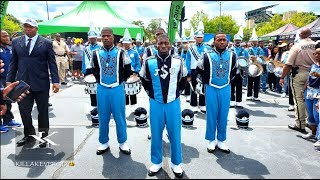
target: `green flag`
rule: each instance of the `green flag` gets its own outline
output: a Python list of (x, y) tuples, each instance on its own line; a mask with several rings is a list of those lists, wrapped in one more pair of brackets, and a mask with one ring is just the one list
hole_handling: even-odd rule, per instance
[(4, 19), (4, 17), (5, 17), (8, 4), (9, 1), (0, 1), (0, 13), (1, 17), (0, 15), (1, 21), (1, 26), (0, 24), (2, 30), (3, 27)]
[(180, 22), (182, 9), (183, 7), (184, 1), (172, 1), (171, 4), (168, 25), (168, 35), (171, 43), (173, 43), (175, 39), (175, 35), (178, 29), (179, 24)]

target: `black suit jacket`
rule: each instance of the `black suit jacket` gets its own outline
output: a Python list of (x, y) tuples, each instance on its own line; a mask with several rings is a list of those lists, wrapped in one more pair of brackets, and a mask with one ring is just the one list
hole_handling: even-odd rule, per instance
[(17, 80), (22, 80), (29, 84), (32, 91), (45, 91), (50, 89), (49, 73), (48, 69), (50, 69), (51, 78), (53, 83), (59, 83), (58, 71), (53, 48), (52, 41), (42, 37), (39, 35), (34, 46), (30, 55), (27, 51), (25, 40), (25, 36), (22, 36), (13, 40), (12, 43), (12, 55), (6, 80), (8, 82), (13, 82)]

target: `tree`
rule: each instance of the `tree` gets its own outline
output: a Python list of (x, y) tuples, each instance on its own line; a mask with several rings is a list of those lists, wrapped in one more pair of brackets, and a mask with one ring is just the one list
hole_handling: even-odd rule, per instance
[(291, 23), (295, 25), (300, 28), (301, 27), (302, 27), (314, 21), (318, 18), (315, 14), (316, 13), (310, 12), (297, 12), (299, 13), (295, 13), (290, 19), (288, 19), (287, 23)]
[(5, 30), (10, 35), (12, 35), (17, 32), (21, 32), (22, 30), (22, 28), (20, 24), (21, 24), (19, 20), (17, 20), (14, 16), (10, 15), (6, 15), (4, 18), (3, 30)]
[(196, 28), (197, 29), (200, 19), (204, 24), (205, 31), (206, 33), (206, 25), (208, 24), (209, 20), (209, 15), (203, 12), (203, 9), (201, 12), (197, 11), (197, 13), (192, 16), (190, 22), (191, 25), (196, 32)]
[(236, 22), (232, 17), (231, 15), (223, 15), (220, 17), (218, 16), (212, 19), (205, 25), (206, 27), (206, 33), (216, 33), (220, 31), (219, 29), (220, 27), (220, 21), (221, 23), (221, 31), (225, 33), (226, 34), (230, 34), (232, 38), (236, 33), (237, 33), (240, 27), (241, 26), (237, 26)]
[(151, 42), (155, 37), (154, 38), (154, 33), (156, 29), (157, 28), (158, 28), (161, 21), (161, 18), (157, 18), (159, 19), (151, 19), (151, 20), (148, 26), (147, 26), (145, 34), (146, 38), (150, 40)]
[(142, 27), (144, 27), (144, 23), (140, 20), (136, 21), (132, 21), (132, 24)]

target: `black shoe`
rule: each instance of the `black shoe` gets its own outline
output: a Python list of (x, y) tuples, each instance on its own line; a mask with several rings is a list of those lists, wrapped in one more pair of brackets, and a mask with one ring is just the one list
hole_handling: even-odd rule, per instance
[(305, 129), (302, 129), (298, 127), (295, 125), (289, 124), (288, 127), (290, 129), (295, 130), (302, 133), (307, 133)]
[(182, 173), (178, 173), (174, 172), (172, 168), (171, 168), (176, 178), (183, 178), (184, 172), (183, 170)]
[(217, 146), (218, 149), (223, 152), (229, 154), (231, 152), (230, 149), (222, 149)]
[(148, 135), (148, 139), (151, 140), (151, 135)]
[(210, 153), (214, 153), (215, 149), (211, 149), (207, 148), (207, 152)]
[(186, 102), (190, 102), (189, 98), (188, 100), (187, 98)]
[(148, 170), (148, 176), (155, 176), (162, 168), (162, 167), (156, 172), (154, 172), (150, 170)]
[(52, 104), (50, 103), (48, 103), (48, 106), (52, 106)]
[(28, 144), (36, 141), (35, 140), (33, 137), (29, 136), (25, 136), (24, 138), (20, 140), (16, 143), (17, 145), (17, 147), (24, 146), (22, 145)]
[(61, 82), (61, 85), (67, 85), (67, 83), (65, 82)]
[(40, 141), (39, 146), (40, 148), (44, 148), (47, 147), (47, 141), (46, 141), (42, 143)]
[(97, 155), (101, 155), (107, 151), (108, 151), (110, 147), (106, 148), (108, 149), (101, 150), (97, 150), (96, 153)]
[(130, 149), (128, 150), (122, 150), (119, 146), (120, 151), (127, 155), (130, 155), (131, 154), (131, 150)]

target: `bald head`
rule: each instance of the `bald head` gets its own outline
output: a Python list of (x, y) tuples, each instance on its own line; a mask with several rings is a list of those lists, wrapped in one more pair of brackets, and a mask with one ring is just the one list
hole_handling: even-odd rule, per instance
[(2, 30), (1, 29), (0, 43), (3, 47), (4, 46), (10, 45), (10, 39), (9, 35), (6, 31)]
[(308, 38), (311, 34), (311, 30), (308, 28), (303, 28), (300, 33), (299, 35), (300, 39), (304, 39)]

